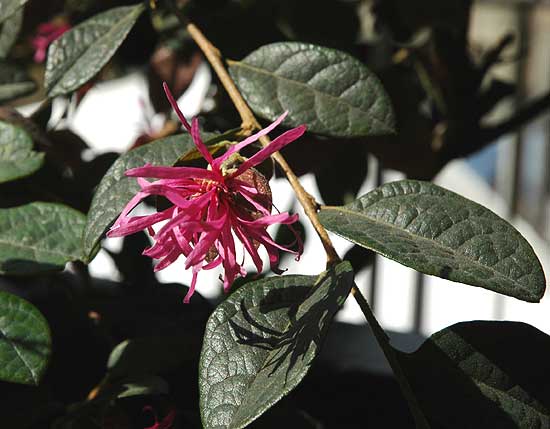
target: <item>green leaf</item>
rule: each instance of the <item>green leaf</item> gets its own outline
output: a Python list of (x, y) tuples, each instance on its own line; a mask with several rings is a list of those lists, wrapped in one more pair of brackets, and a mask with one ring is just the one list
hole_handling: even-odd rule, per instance
[(30, 175), (42, 166), (44, 154), (33, 151), (33, 143), (31, 137), (23, 129), (4, 122), (0, 121), (0, 183), (2, 183)]
[[(84, 253), (89, 261), (94, 255), (94, 251), (106, 231), (132, 197), (140, 190), (135, 178), (128, 178), (124, 174), (128, 169), (142, 166), (148, 163), (157, 166), (171, 166), (182, 156), (193, 151), (195, 147), (190, 134), (181, 134), (157, 140), (130, 151), (120, 156), (111, 167), (103, 178), (98, 187), (92, 201), (83, 238)], [(208, 139), (213, 135), (208, 133), (202, 133), (204, 140)]]
[(23, 6), (28, 0), (0, 0), (0, 23), (4, 22), (5, 20), (9, 18)]
[(78, 25), (64, 34), (49, 46), (45, 75), (45, 86), (50, 97), (71, 93), (96, 75), (111, 58), (122, 43), (140, 15), (145, 9), (142, 3), (134, 6), (124, 6), (111, 9), (95, 16)]
[(538, 302), (545, 292), (545, 280), (541, 265), (529, 243), (508, 223), (486, 208), (459, 195), (428, 182), (405, 180), (386, 184), (343, 207), (324, 207), (320, 212), (320, 222), (329, 230), (353, 242), (423, 273), (484, 288), (530, 302)]
[(316, 278), (312, 276), (287, 276), (266, 278), (244, 285), (217, 307), (207, 323), (199, 369), (200, 404), (202, 421), (205, 428), (243, 428), (257, 418), (298, 385), (305, 375), (319, 351), (324, 337), (335, 313), (345, 300), (352, 286), (353, 272), (349, 263), (343, 262)]
[(49, 326), (40, 312), (30, 303), (19, 297), (0, 290), (0, 380), (16, 383), (38, 385), (48, 363), (51, 352), (51, 342)]
[(290, 111), (285, 123), (291, 127), (306, 123), (310, 132), (338, 137), (352, 137), (390, 133), (394, 132), (394, 117), (390, 101), (378, 78), (359, 61), (348, 54), (337, 50), (304, 43), (285, 42), (272, 44), (261, 47), (239, 62), (230, 62), (230, 72), (241, 92), (249, 105), (256, 114), (266, 119), (273, 120), (285, 111)]
[(483, 429), (488, 428), (517, 429), (550, 428), (550, 366), (548, 358), (550, 354), (550, 337), (529, 325), (516, 322), (495, 322), (477, 321), (456, 324), (433, 335), (413, 354), (400, 353), (400, 358), (412, 388), (433, 427)]
[(25, 70), (20, 66), (4, 60), (0, 60), (0, 102), (5, 102), (28, 94), (32, 92), (36, 89), (36, 84), (28, 76)]
[(0, 209), (0, 274), (17, 275), (28, 275), (58, 269), (63, 269), (66, 262), (82, 259), (81, 238), (86, 219), (84, 215), (73, 209), (59, 204), (36, 202), (27, 205), (5, 209)]
[(21, 8), (12, 15), (10, 19), (6, 20), (1, 26), (0, 33), (0, 58), (6, 58), (15, 42), (16, 41), (20, 31), (23, 19), (23, 9)]

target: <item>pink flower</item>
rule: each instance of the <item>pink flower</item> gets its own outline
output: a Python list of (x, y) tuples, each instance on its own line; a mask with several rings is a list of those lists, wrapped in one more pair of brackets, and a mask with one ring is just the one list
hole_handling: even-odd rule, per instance
[[(298, 216), (285, 213), (271, 214), (272, 207), (270, 190), (266, 179), (253, 168), (274, 153), (301, 136), (307, 128), (303, 125), (285, 132), (248, 159), (241, 157), (237, 152), (271, 131), (284, 120), (286, 112), (268, 127), (232, 146), (222, 155), (214, 159), (201, 139), (197, 118), (193, 118), (191, 127), (182, 114), (168, 88), (164, 82), (166, 95), (182, 123), (190, 133), (197, 148), (209, 165), (208, 169), (192, 167), (157, 167), (149, 165), (128, 170), (126, 176), (136, 177), (141, 189), (128, 203), (108, 233), (108, 237), (120, 237), (146, 229), (156, 242), (142, 253), (161, 261), (156, 265), (155, 271), (165, 268), (174, 262), (182, 254), (186, 256), (185, 269), (192, 269), (192, 283), (184, 300), (187, 304), (195, 289), (199, 271), (212, 269), (221, 265), (224, 270), (223, 286), (226, 293), (237, 276), (246, 276), (242, 263), (237, 262), (235, 243), (235, 238), (242, 243), (244, 251), (250, 255), (258, 272), (262, 272), (263, 264), (258, 252), (259, 245), (264, 246), (268, 253), (271, 269), (278, 274), (283, 273), (278, 267), (279, 249), (295, 254), (298, 259), (302, 251), (302, 242), (290, 225), (298, 220)], [(173, 205), (165, 210), (146, 216), (128, 216), (135, 206), (150, 195), (159, 195), (168, 199)], [(276, 243), (267, 232), (267, 227), (276, 223), (289, 225), (296, 238), (299, 250), (293, 251)], [(162, 221), (167, 221), (156, 233), (152, 226)], [(150, 183), (144, 178), (160, 179)]]
[(47, 22), (39, 25), (38, 27), (36, 36), (32, 40), (32, 45), (35, 49), (34, 60), (37, 63), (42, 63), (46, 58), (46, 53), (50, 44), (71, 28), (70, 24), (64, 23)]

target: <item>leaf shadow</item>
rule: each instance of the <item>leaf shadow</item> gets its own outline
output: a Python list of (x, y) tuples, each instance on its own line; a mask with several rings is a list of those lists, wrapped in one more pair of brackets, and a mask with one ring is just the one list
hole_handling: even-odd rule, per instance
[[(240, 314), (247, 325), (239, 324), (232, 319), (228, 320), (239, 344), (262, 349), (269, 352), (263, 368), (270, 368), (269, 377), (273, 375), (280, 370), (285, 370), (285, 384), (292, 370), (299, 364), (308, 366), (317, 354), (320, 348), (331, 319), (347, 296), (349, 289), (336, 287), (327, 287), (327, 284), (338, 285), (338, 278), (334, 271), (324, 273), (331, 279), (323, 278), (313, 287), (294, 286), (289, 288), (271, 289), (259, 303), (259, 312), (263, 315), (274, 317), (285, 317), (288, 326), (284, 329), (275, 329), (254, 317), (247, 305), (245, 298), (240, 301)], [(284, 310), (283, 315), (275, 315), (274, 312)]]

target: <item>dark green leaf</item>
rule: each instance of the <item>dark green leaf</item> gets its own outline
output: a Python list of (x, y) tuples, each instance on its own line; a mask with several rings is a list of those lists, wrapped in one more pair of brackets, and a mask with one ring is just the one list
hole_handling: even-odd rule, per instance
[(0, 274), (25, 275), (58, 269), (63, 269), (66, 262), (82, 259), (81, 239), (86, 219), (84, 215), (73, 209), (59, 204), (36, 202), (27, 205), (5, 209), (0, 209)]
[(345, 300), (352, 285), (353, 274), (349, 263), (344, 262), (316, 278), (312, 276), (287, 276), (266, 278), (244, 285), (218, 306), (207, 323), (199, 370), (200, 405), (202, 421), (205, 428), (243, 428), (258, 417), (298, 385), (305, 375), (319, 351), (325, 334), (335, 313)]
[(31, 137), (23, 129), (4, 122), (0, 121), (0, 183), (2, 183), (30, 175), (41, 167), (43, 160), (43, 154), (33, 151), (33, 143)]
[(45, 86), (50, 97), (67, 94), (77, 89), (97, 74), (101, 69), (111, 58), (122, 43), (138, 18), (144, 10), (142, 3), (134, 6), (124, 6), (111, 9), (95, 16), (78, 25), (64, 34), (49, 46), (45, 75)]
[(538, 302), (544, 294), (545, 280), (541, 265), (529, 243), (508, 223), (486, 208), (459, 195), (428, 182), (405, 180), (386, 184), (343, 207), (324, 207), (320, 213), (320, 221), (326, 228), (351, 241), (423, 273), (484, 288), (530, 302)]
[(23, 19), (23, 10), (22, 8), (17, 11), (7, 20), (1, 25), (0, 34), (0, 58), (6, 58), (15, 42), (16, 41), (20, 31)]
[(515, 429), (550, 428), (550, 364), (548, 358), (550, 354), (550, 337), (529, 325), (516, 322), (489, 322), (479, 321), (456, 324), (433, 335), (413, 354), (400, 354), (402, 363), (413, 390), (433, 427), (482, 429), (489, 428)]
[[(195, 146), (189, 133), (160, 139), (142, 146), (121, 155), (108, 171), (98, 186), (92, 201), (83, 238), (84, 253), (88, 259), (94, 257), (94, 250), (109, 227), (132, 197), (138, 192), (139, 188), (135, 178), (128, 178), (124, 174), (128, 169), (142, 166), (147, 163), (157, 166), (171, 166), (182, 156), (193, 151)], [(213, 134), (203, 133), (203, 139), (208, 139)]]
[(8, 101), (28, 94), (32, 92), (36, 89), (36, 84), (28, 76), (25, 70), (19, 66), (4, 60), (0, 60), (0, 103)]
[(5, 20), (9, 18), (23, 6), (28, 0), (0, 0), (0, 23), (4, 22)]
[(285, 124), (292, 126), (307, 124), (309, 131), (330, 136), (350, 137), (392, 133), (394, 129), (394, 117), (390, 101), (379, 80), (360, 62), (348, 54), (333, 49), (302, 43), (287, 42), (266, 45), (253, 52), (240, 62), (230, 62), (231, 74), (247, 102), (255, 113), (264, 118), (273, 120), (285, 111), (290, 111)]
[(0, 380), (16, 383), (38, 385), (48, 363), (51, 351), (51, 342), (49, 326), (40, 312), (32, 305), (26, 301), (14, 295), (1, 291), (0, 293)]

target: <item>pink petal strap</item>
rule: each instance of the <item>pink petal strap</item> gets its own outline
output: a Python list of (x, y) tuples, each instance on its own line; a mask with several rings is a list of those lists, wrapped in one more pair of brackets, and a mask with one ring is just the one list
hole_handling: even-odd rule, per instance
[(304, 134), (307, 128), (304, 124), (300, 126), (287, 131), (278, 137), (265, 147), (240, 165), (236, 172), (231, 175), (231, 177), (236, 177), (238, 176), (248, 169), (257, 165), (262, 162), (274, 153), (278, 151)]
[(187, 305), (190, 301), (190, 299), (194, 293), (196, 286), (198, 274), (199, 269), (195, 269), (195, 266), (192, 271), (192, 279), (191, 284), (187, 293), (183, 301)]
[(163, 88), (169, 102), (173, 109), (176, 113), (180, 121), (189, 132), (191, 131), (191, 128), (189, 124), (180, 109), (166, 82), (163, 82)]
[(191, 132), (192, 137), (195, 144), (197, 148), (207, 162), (212, 166), (214, 166), (214, 160), (208, 149), (201, 139), (199, 129), (198, 120), (195, 116), (192, 121)]
[(282, 115), (277, 118), (274, 122), (267, 127), (261, 130), (255, 134), (249, 137), (237, 144), (231, 146), (222, 156), (215, 159), (215, 164), (218, 168), (222, 162), (229, 158), (229, 156), (256, 141), (262, 136), (266, 135), (279, 125), (286, 117), (288, 115), (288, 111), (285, 111)]
[(144, 166), (130, 169), (126, 171), (125, 175), (129, 177), (143, 177), (163, 179), (181, 179), (188, 178), (199, 179), (216, 180), (219, 176), (212, 172), (212, 171), (201, 168), (191, 167), (176, 167), (158, 166), (146, 165)]

